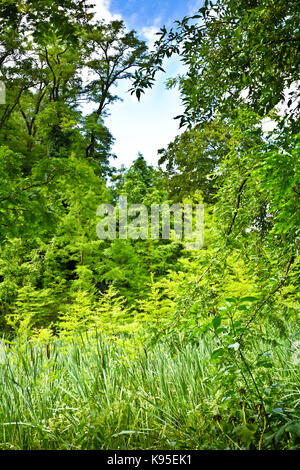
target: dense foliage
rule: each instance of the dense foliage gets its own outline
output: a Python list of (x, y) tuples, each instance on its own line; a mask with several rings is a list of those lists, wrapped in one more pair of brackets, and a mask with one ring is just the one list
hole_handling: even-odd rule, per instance
[[(206, 1), (197, 14), (177, 22), (177, 29), (162, 29), (153, 51), (120, 21), (95, 21), (90, 4), (77, 0), (65, 2), (1, 0), (0, 79), (6, 86), (6, 103), (0, 106), (0, 324), (3, 339), (0, 345), (0, 378), (2, 394), (0, 409), (0, 449), (186, 448), (191, 449), (288, 449), (300, 447), (299, 402), (300, 329), (299, 320), (299, 235), (300, 224), (299, 93), (298, 89), (299, 25), (296, 0), (230, 0)], [(104, 122), (110, 105), (117, 99), (113, 87), (121, 80), (131, 81), (131, 91), (139, 97), (152, 85), (166, 58), (177, 53), (185, 65), (186, 74), (169, 80), (169, 87), (179, 86), (185, 110), (179, 121), (187, 128), (159, 153), (159, 168), (152, 167), (139, 155), (129, 169), (117, 170), (111, 165), (113, 137)], [(142, 204), (205, 203), (205, 244), (200, 251), (188, 251), (185, 239), (127, 239), (101, 240), (96, 236), (97, 208), (101, 203), (116, 204), (122, 195), (131, 204)], [(266, 131), (267, 121), (272, 122), (272, 130)]]

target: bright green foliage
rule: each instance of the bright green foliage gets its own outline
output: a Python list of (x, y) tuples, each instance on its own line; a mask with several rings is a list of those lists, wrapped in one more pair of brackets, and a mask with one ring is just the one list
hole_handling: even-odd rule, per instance
[(118, 295), (118, 294), (114, 287), (110, 286), (107, 291), (97, 300), (94, 312), (94, 319), (96, 330), (104, 333), (108, 335), (114, 335), (116, 336), (121, 333), (133, 333), (135, 325), (133, 316), (129, 309), (126, 306), (126, 299)]
[(71, 335), (75, 332), (84, 331), (88, 329), (90, 325), (92, 313), (91, 304), (91, 297), (89, 293), (81, 290), (72, 294), (71, 303), (64, 307), (65, 312), (61, 313), (59, 317), (59, 327), (62, 333), (62, 336)]
[(74, 292), (71, 296), (70, 302), (63, 307), (63, 311), (59, 314), (58, 323), (59, 330), (62, 337), (67, 337), (72, 338), (75, 333), (91, 331), (95, 330), (109, 335), (115, 336), (121, 333), (134, 331), (133, 318), (129, 310), (126, 306), (126, 299), (120, 297), (115, 289), (111, 285), (106, 292), (102, 294), (98, 297), (92, 296), (90, 292), (81, 290)]
[(6, 317), (7, 323), (13, 330), (16, 335), (26, 338), (34, 327), (39, 327), (53, 317), (53, 312), (56, 312), (58, 307), (53, 296), (53, 294), (50, 289), (41, 289), (37, 290), (30, 286), (25, 286), (19, 289), (14, 307), (14, 313)]
[(140, 313), (139, 321), (141, 322), (145, 329), (151, 331), (151, 329), (158, 331), (163, 330), (168, 320), (172, 314), (175, 308), (174, 296), (172, 299), (172, 294), (175, 295), (176, 290), (172, 292), (170, 288), (170, 282), (168, 278), (155, 282), (153, 274), (151, 276), (150, 291), (146, 299), (138, 301), (137, 303)]

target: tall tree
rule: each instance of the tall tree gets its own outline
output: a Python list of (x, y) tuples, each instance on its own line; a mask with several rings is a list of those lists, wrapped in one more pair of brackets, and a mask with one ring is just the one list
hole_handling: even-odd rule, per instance
[(177, 22), (177, 29), (166, 30), (162, 28), (160, 38), (156, 44), (156, 49), (145, 66), (136, 72), (136, 81), (132, 91), (139, 95), (145, 87), (152, 86), (155, 75), (162, 65), (164, 57), (180, 52), (180, 58), (188, 69), (188, 73), (170, 80), (169, 85), (179, 84), (186, 112), (181, 117), (181, 124), (204, 122), (213, 118), (218, 111), (231, 112), (243, 101), (247, 103), (262, 116), (268, 113), (286, 97), (288, 111), (285, 116), (295, 121), (299, 112), (299, 90), (297, 84), (299, 77), (300, 38), (299, 33), (299, 5), (297, 0), (220, 0), (216, 2), (205, 0), (204, 5), (197, 14)]

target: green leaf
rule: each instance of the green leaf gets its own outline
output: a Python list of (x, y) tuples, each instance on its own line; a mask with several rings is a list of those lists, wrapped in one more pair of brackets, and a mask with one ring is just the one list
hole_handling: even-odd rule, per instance
[(239, 300), (242, 302), (254, 302), (260, 299), (256, 298), (258, 297), (246, 296), (248, 297), (244, 297)]
[(257, 362), (256, 365), (258, 367), (272, 368), (273, 366), (274, 365), (270, 362), (262, 360), (261, 360)]
[(227, 302), (236, 304), (239, 300), (240, 299), (236, 298), (231, 297), (229, 298), (224, 299), (227, 301)]
[(211, 323), (215, 330), (220, 326), (222, 319), (222, 317), (220, 316), (216, 316), (212, 321)]
[(249, 424), (247, 424), (241, 425), (236, 428), (236, 434), (241, 440), (243, 442), (247, 444), (251, 443), (254, 440), (257, 427), (256, 425), (247, 423)]
[(211, 359), (215, 359), (219, 357), (224, 355), (225, 351), (224, 348), (218, 348), (214, 350), (211, 355)]
[(299, 439), (300, 437), (300, 425), (296, 423), (291, 423), (293, 424), (288, 424), (288, 426), (286, 426), (286, 431), (297, 436)]

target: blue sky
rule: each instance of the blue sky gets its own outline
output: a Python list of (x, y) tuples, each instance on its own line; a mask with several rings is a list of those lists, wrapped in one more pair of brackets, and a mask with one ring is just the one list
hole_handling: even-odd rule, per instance
[(196, 4), (196, 9), (200, 2), (189, 0), (186, 1), (182, 0), (129, 0), (125, 1), (119, 0), (111, 0), (109, 3), (109, 9), (112, 14), (120, 14), (128, 24), (129, 26), (138, 30), (146, 26), (150, 27), (157, 22), (160, 18), (162, 26), (164, 24), (169, 25), (176, 19), (180, 19), (184, 16), (194, 11)]
[[(165, 86), (166, 79), (179, 73), (183, 70), (179, 59), (174, 57), (168, 60), (165, 65), (166, 74), (161, 74), (152, 90), (147, 91), (139, 103), (135, 97), (127, 93), (130, 83), (123, 82), (117, 87), (117, 92), (123, 101), (119, 101), (113, 104), (110, 109), (110, 115), (106, 120), (106, 124), (116, 140), (113, 150), (119, 159), (113, 161), (114, 166), (119, 167), (123, 164), (128, 167), (137, 156), (138, 152), (142, 153), (148, 162), (156, 165), (158, 160), (157, 153), (158, 148), (165, 148), (179, 132), (178, 121), (173, 118), (182, 112), (179, 94), (176, 89), (167, 90)], [(151, 0), (93, 0), (96, 5), (97, 17), (109, 20), (116, 18), (123, 19), (129, 29), (135, 29), (144, 40), (151, 46), (155, 38), (155, 34), (163, 25), (170, 26), (175, 20), (191, 14), (201, 7), (203, 0)]]

